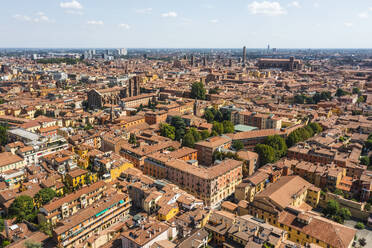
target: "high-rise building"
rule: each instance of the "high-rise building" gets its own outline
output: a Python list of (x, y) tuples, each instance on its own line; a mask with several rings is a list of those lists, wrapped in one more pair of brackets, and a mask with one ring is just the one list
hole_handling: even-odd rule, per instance
[(246, 61), (246, 46), (244, 46), (243, 49), (243, 62), (242, 60), (243, 67), (245, 65)]

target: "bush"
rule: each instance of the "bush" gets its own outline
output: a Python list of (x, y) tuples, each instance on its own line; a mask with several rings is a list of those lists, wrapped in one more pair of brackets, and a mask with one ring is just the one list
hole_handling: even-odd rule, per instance
[(361, 222), (359, 222), (354, 226), (355, 228), (360, 230), (365, 228), (364, 224)]

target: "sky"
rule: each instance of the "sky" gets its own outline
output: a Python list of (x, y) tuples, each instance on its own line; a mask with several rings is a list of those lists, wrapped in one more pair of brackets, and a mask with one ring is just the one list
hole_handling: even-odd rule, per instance
[(372, 0), (229, 0), (2, 0), (0, 15), (0, 47), (5, 48), (15, 47), (40, 48), (197, 48), (239, 48), (245, 45), (248, 48), (265, 48), (269, 43), (271, 48), (372, 48)]

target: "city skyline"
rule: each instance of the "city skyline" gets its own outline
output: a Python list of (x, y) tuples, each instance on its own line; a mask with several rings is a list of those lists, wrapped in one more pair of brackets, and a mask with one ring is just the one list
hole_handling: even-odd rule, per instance
[(116, 47), (139, 48), (240, 48), (244, 45), (248, 48), (265, 48), (269, 43), (272, 48), (371, 48), (372, 32), (369, 27), (372, 23), (372, 3), (366, 0), (356, 2), (338, 1), (336, 6), (332, 0), (320, 1), (278, 1), (246, 1), (238, 0), (233, 2), (204, 0), (200, 1), (175, 2), (166, 0), (157, 2), (146, 0), (136, 3), (114, 0), (107, 1), (89, 0), (55, 0), (46, 2), (40, 0), (32, 1), (19, 0), (3, 3), (3, 13), (0, 18), (3, 24), (0, 28), (0, 47), (5, 48), (21, 47), (32, 48), (112, 48)]

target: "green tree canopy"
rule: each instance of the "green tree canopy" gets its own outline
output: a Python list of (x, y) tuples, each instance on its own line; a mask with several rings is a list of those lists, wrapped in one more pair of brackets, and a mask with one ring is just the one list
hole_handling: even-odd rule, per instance
[(362, 156), (360, 159), (360, 164), (369, 166), (370, 164), (370, 158), (367, 156)]
[(244, 148), (244, 143), (243, 145), (242, 141), (238, 140), (234, 141), (233, 140), (232, 147), (237, 151), (238, 151)]
[(35, 242), (31, 241), (26, 241), (25, 243), (25, 247), (28, 248), (42, 248), (42, 244), (40, 243)]
[(137, 142), (136, 136), (133, 132), (132, 134), (131, 132), (130, 137), (128, 141), (130, 144), (136, 144)]
[(234, 130), (234, 126), (232, 122), (227, 120), (225, 120), (221, 123), (223, 124), (224, 133), (234, 133), (235, 129)]
[(266, 138), (264, 143), (267, 145), (271, 146), (275, 151), (278, 158), (279, 158), (283, 156), (287, 153), (287, 146), (285, 140), (281, 136), (277, 135), (272, 135), (274, 136), (269, 136)]
[(209, 123), (213, 122), (214, 118), (214, 114), (213, 113), (210, 109), (206, 109), (204, 113), (204, 119), (206, 119), (208, 123)]
[(208, 130), (203, 130), (200, 132), (201, 138), (202, 140), (207, 139), (209, 136), (210, 138), (210, 132), (209, 134)]
[(192, 136), (193, 135), (195, 143), (196, 142), (197, 142), (201, 140), (202, 140), (201, 134), (200, 134), (196, 128), (192, 127), (193, 128), (190, 128), (188, 132), (191, 132)]
[(194, 147), (195, 141), (193, 134), (189, 131), (190, 132), (187, 132), (182, 141), (182, 145), (185, 146), (192, 148)]
[(206, 91), (202, 82), (194, 82), (191, 87), (191, 98), (201, 100), (205, 100), (206, 98)]
[(277, 157), (275, 151), (271, 146), (264, 144), (259, 144), (255, 146), (254, 150), (259, 156), (259, 161), (261, 166), (262, 166), (268, 163), (272, 163), (276, 161), (277, 161)]
[(44, 188), (40, 190), (34, 197), (35, 202), (37, 202), (39, 204), (44, 205), (48, 203), (56, 196), (56, 192), (53, 189), (49, 188)]
[(22, 221), (23, 220), (29, 220), (29, 221), (33, 220), (35, 216), (33, 215), (35, 214), (34, 207), (34, 202), (32, 197), (26, 195), (22, 195), (17, 197), (16, 197), (12, 204), (10, 205), (9, 210), (9, 216), (12, 217), (16, 217), (18, 222)]
[(8, 142), (7, 127), (1, 126), (0, 127), (0, 141), (1, 145), (6, 145)]
[(339, 97), (344, 96), (349, 94), (350, 93), (340, 88), (338, 88), (335, 94), (338, 98)]
[(175, 138), (175, 127), (172, 126), (166, 123), (161, 123), (160, 126), (160, 130), (161, 136), (170, 138), (170, 139), (174, 140)]
[(323, 131), (322, 127), (317, 123), (313, 122), (309, 124), (310, 128), (312, 129), (314, 133), (319, 133)]
[(352, 90), (352, 93), (355, 94), (359, 94), (360, 93), (360, 89), (356, 87), (355, 86)]
[(172, 116), (171, 124), (175, 129), (175, 140), (181, 140), (185, 134), (186, 130), (186, 125), (183, 119), (179, 116), (174, 116), (173, 118)]
[(220, 135), (224, 133), (224, 128), (222, 123), (214, 121), (213, 124), (212, 131), (214, 131)]

